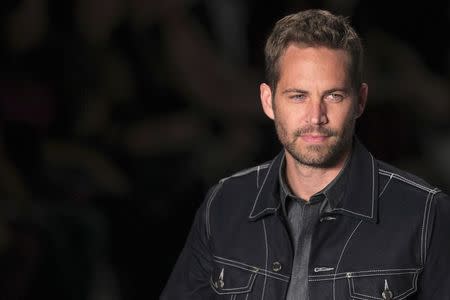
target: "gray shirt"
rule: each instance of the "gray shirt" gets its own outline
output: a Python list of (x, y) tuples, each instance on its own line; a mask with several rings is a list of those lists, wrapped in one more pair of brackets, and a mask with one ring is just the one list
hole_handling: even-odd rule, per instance
[(342, 197), (344, 187), (347, 180), (350, 159), (347, 159), (344, 167), (335, 179), (331, 182), (321, 191), (313, 195), (308, 202), (295, 196), (291, 191), (285, 179), (285, 157), (280, 166), (279, 176), (280, 188), (280, 196), (282, 205), (283, 213), (286, 219), (293, 247), (294, 253), (292, 272), (286, 299), (289, 300), (308, 300), (308, 269), (312, 234), (315, 226), (320, 221), (320, 215), (324, 212), (329, 212)]

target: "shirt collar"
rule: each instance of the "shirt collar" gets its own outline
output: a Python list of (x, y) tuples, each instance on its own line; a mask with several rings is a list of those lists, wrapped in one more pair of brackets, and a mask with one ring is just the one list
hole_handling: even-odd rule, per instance
[[(357, 218), (373, 222), (377, 222), (378, 182), (378, 167), (375, 159), (360, 142), (356, 137), (355, 137), (352, 154), (346, 165), (337, 177), (323, 190), (329, 201), (332, 212)], [(284, 149), (273, 159), (264, 178), (263, 182), (258, 191), (249, 215), (249, 220), (256, 220), (266, 215), (275, 213), (281, 206), (280, 195), (280, 182), (279, 177), (280, 171), (284, 158)]]

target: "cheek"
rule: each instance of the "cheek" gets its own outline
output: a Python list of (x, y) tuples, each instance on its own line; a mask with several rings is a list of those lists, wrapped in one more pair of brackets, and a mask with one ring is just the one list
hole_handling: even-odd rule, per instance
[(275, 118), (275, 124), (277, 133), (280, 139), (282, 139), (285, 143), (288, 142), (293, 139), (294, 132), (296, 131), (296, 128), (290, 126), (288, 122), (286, 122), (286, 119), (279, 118)]
[(282, 119), (281, 123), (279, 124), (282, 126), (285, 133), (288, 137), (292, 137), (296, 131), (300, 128), (299, 124), (294, 121), (295, 120), (289, 119)]
[(353, 125), (355, 118), (356, 120), (356, 111), (354, 106), (352, 106), (347, 108), (340, 111), (336, 112), (335, 117), (334, 119), (338, 122), (335, 124), (341, 128), (344, 128), (349, 127), (352, 123)]
[(279, 121), (283, 124), (285, 128), (290, 128), (291, 130), (297, 128), (301, 125), (302, 116), (302, 112), (297, 110), (297, 111), (287, 109), (283, 109), (285, 110), (276, 111), (276, 114), (275, 114)]
[(350, 134), (353, 132), (357, 116), (355, 115), (356, 111), (355, 110), (351, 110), (345, 117), (342, 122), (341, 129), (346, 134)]
[(275, 124), (277, 131), (283, 135), (284, 136), (286, 136), (289, 130), (286, 125), (283, 121), (282, 119), (276, 117), (275, 120)]

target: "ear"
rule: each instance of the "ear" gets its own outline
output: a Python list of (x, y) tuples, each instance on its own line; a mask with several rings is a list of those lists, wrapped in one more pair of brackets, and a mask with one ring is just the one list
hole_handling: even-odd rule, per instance
[(272, 99), (272, 92), (270, 86), (263, 82), (260, 86), (260, 98), (263, 109), (265, 113), (269, 118), (273, 120), (274, 119), (274, 115)]
[(363, 113), (365, 109), (366, 104), (368, 95), (368, 86), (366, 83), (362, 83), (358, 93), (358, 103), (355, 118), (359, 118)]

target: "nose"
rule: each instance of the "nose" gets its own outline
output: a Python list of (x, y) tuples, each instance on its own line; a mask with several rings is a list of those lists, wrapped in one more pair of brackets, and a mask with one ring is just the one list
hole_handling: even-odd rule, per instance
[(309, 113), (309, 123), (312, 125), (322, 125), (327, 123), (328, 121), (326, 108), (325, 104), (321, 101), (312, 101), (310, 102)]

